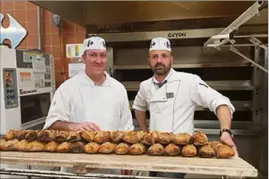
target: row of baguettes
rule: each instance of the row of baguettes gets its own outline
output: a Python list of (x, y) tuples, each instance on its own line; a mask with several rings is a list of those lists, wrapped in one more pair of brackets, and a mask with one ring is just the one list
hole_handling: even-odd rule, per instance
[(97, 153), (106, 154), (112, 154), (112, 153), (120, 155), (138, 155), (147, 154), (153, 156), (176, 156), (181, 155), (185, 157), (191, 157), (198, 156), (204, 158), (211, 158), (215, 157), (220, 158), (230, 158), (234, 156), (234, 150), (228, 146), (216, 141), (210, 142), (208, 144), (198, 147), (192, 144), (187, 144), (183, 146), (178, 145), (171, 143), (167, 145), (163, 145), (159, 143), (156, 143), (150, 146), (145, 145), (141, 143), (132, 144), (124, 143), (120, 143), (118, 144), (110, 142), (106, 142), (99, 144), (95, 142), (91, 142), (87, 143), (81, 141), (75, 142), (61, 142), (51, 141), (47, 143), (38, 141), (34, 141), (30, 142), (24, 139), (20, 141), (17, 139), (6, 140), (4, 139), (0, 139), (0, 150), (7, 151), (12, 151), (35, 152), (43, 152), (78, 153), (99, 154)]
[(171, 143), (178, 145), (194, 144), (196, 146), (200, 146), (204, 145), (208, 143), (208, 139), (206, 135), (201, 131), (195, 131), (192, 135), (185, 133), (174, 134), (166, 132), (153, 131), (148, 133), (141, 131), (88, 131), (86, 130), (78, 132), (57, 131), (51, 130), (10, 130), (5, 134), (3, 138), (7, 140), (18, 139), (19, 141), (24, 139), (30, 142), (36, 140), (42, 142), (49, 142), (53, 141), (60, 142), (75, 142), (80, 141), (91, 142), (95, 142), (101, 144), (107, 142), (119, 143), (123, 142), (131, 144), (140, 143), (147, 145), (151, 145), (157, 143), (167, 145)]

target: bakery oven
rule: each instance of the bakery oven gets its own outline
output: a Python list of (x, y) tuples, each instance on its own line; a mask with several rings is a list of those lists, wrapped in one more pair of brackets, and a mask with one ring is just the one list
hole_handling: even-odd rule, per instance
[(1, 84), (0, 89), (1, 95), (0, 99), (1, 103), (1, 134), (5, 133), (10, 129), (26, 129), (39, 127), (40, 129), (43, 124), (47, 115), (51, 100), (55, 90), (54, 75), (54, 67), (53, 59), (50, 55), (38, 52), (28, 51), (24, 51), (6, 48), (0, 48), (0, 71), (1, 69), (0, 78)]

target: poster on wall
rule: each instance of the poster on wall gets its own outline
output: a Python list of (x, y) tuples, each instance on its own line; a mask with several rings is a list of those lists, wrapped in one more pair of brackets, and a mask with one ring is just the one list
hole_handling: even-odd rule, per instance
[(84, 48), (83, 44), (66, 44), (66, 57), (69, 58), (80, 58), (82, 56), (84, 49)]
[(69, 78), (70, 78), (76, 75), (80, 72), (84, 71), (85, 69), (85, 64), (83, 63), (70, 63), (68, 64)]

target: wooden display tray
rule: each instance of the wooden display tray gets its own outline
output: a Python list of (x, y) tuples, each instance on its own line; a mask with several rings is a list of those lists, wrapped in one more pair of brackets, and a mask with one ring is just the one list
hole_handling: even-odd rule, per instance
[(0, 158), (1, 164), (18, 164), (48, 166), (59, 166), (66, 167), (83, 166), (89, 168), (99, 168), (122, 169), (152, 171), (175, 172), (183, 173), (200, 174), (216, 175), (240, 177), (257, 177), (258, 173), (256, 169), (251, 165), (239, 157), (235, 157), (230, 159), (202, 158), (195, 157), (189, 158), (178, 156), (171, 157), (165, 156), (130, 155), (100, 154), (90, 154), (56, 153), (38, 152), (34, 152), (0, 151)]

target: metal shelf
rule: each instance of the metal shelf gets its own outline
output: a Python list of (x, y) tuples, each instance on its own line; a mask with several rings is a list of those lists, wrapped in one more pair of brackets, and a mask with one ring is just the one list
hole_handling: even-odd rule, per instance
[(158, 177), (137, 176), (131, 175), (110, 174), (96, 173), (78, 174), (69, 172), (53, 171), (39, 170), (27, 169), (7, 168), (1, 168), (0, 170), (0, 174), (3, 175), (10, 175), (15, 177), (16, 176), (20, 176), (20, 178), (28, 177), (29, 178), (33, 177), (34, 178), (57, 178), (80, 179), (98, 178), (103, 179), (110, 178), (110, 179), (114, 178), (127, 179), (158, 179)]
[[(237, 112), (238, 111), (247, 111), (252, 110), (252, 108), (251, 101), (231, 101), (231, 102), (234, 106)], [(196, 111), (204, 111), (208, 110), (208, 109), (201, 106), (200, 106), (196, 108)], [(133, 102), (131, 99), (129, 102), (130, 106), (134, 105), (133, 104)]]
[[(244, 121), (233, 121), (232, 124), (232, 129), (234, 134), (237, 135), (258, 135), (261, 133), (261, 129), (260, 126), (254, 126), (252, 122)], [(194, 124), (195, 130), (201, 130), (210, 135), (219, 135), (219, 130), (220, 126), (219, 121), (215, 120), (202, 120), (200, 121), (194, 120)], [(137, 121), (135, 119), (133, 120), (136, 130), (138, 130), (140, 129)], [(146, 120), (146, 124), (148, 127), (149, 123), (149, 119)]]
[[(205, 63), (187, 64), (173, 64), (172, 67), (175, 68), (198, 68), (215, 67), (246, 67), (251, 66), (251, 63), (247, 62), (242, 62), (244, 63), (211, 63), (207, 64)], [(137, 69), (135, 70), (142, 69), (150, 69), (149, 65), (114, 65), (114, 70), (132, 70)]]
[[(220, 125), (219, 121), (217, 120), (194, 120), (194, 124), (195, 128), (212, 129), (219, 129)], [(232, 121), (232, 128), (235, 129), (248, 129), (252, 127), (254, 127), (252, 122), (250, 121)]]
[[(219, 128), (220, 124), (219, 125), (219, 121), (215, 120), (194, 120), (194, 125), (196, 128), (211, 129)], [(249, 128), (254, 125), (250, 122), (246, 121), (233, 121), (232, 126), (233, 124), (232, 128), (237, 129), (244, 129)], [(146, 122), (147, 125), (149, 125), (149, 119), (147, 119)], [(137, 124), (138, 124), (136, 120), (134, 118), (134, 123)]]
[[(261, 133), (260, 129), (235, 129), (234, 128), (233, 133), (236, 137), (237, 135), (240, 136), (257, 136), (261, 134)], [(219, 135), (219, 129), (207, 129), (199, 128), (195, 128), (195, 130), (201, 130), (207, 134), (208, 135)]]
[[(237, 80), (235, 81), (205, 81), (208, 85), (217, 90), (253, 90), (253, 86), (251, 85), (251, 81), (249, 80)], [(141, 82), (136, 82), (124, 81), (122, 83), (128, 91), (138, 91), (139, 87), (139, 86)]]
[[(219, 129), (219, 127), (220, 125), (218, 120), (194, 120), (194, 125), (196, 128), (211, 129)], [(252, 122), (248, 121), (233, 121), (232, 124), (232, 128), (235, 129), (246, 129), (251, 127), (252, 126), (253, 126)], [(138, 126), (138, 123), (136, 119), (133, 119), (134, 125), (137, 126)], [(148, 127), (149, 123), (149, 119), (146, 119), (146, 124)]]

